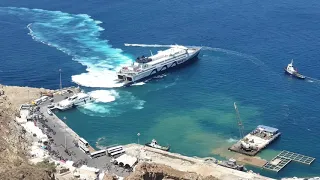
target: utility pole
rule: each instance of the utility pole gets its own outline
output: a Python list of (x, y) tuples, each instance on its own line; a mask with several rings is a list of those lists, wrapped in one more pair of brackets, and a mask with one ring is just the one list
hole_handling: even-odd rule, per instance
[(237, 116), (238, 127), (239, 129), (240, 139), (242, 139), (244, 135), (244, 131), (243, 133), (244, 130), (244, 127), (242, 121), (240, 117), (240, 114), (237, 107), (235, 102), (234, 101), (234, 106)]
[(67, 118), (65, 117), (63, 117), (63, 118), (65, 122), (65, 150), (67, 150), (67, 146), (66, 133), (66, 125), (67, 127), (66, 122)]
[(139, 139), (140, 133), (137, 133), (138, 141), (138, 145), (139, 143)]
[(29, 91), (29, 81), (28, 84), (28, 104), (30, 102)]
[(60, 80), (60, 92), (62, 95), (62, 85), (61, 74), (62, 70), (60, 69), (59, 68)]

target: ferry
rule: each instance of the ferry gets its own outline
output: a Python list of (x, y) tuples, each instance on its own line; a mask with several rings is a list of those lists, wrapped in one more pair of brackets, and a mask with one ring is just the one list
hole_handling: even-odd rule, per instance
[(155, 139), (151, 139), (153, 140), (149, 143), (144, 144), (149, 147), (151, 147), (157, 149), (164, 150), (165, 151), (169, 151), (170, 147), (171, 146), (163, 147), (165, 146), (160, 146)]
[(303, 75), (299, 73), (298, 74), (297, 68), (296, 70), (293, 66), (293, 61), (292, 59), (291, 63), (288, 64), (286, 68), (284, 68), (285, 73), (289, 74), (290, 75), (299, 79), (304, 79), (307, 78)]
[(87, 94), (85, 93), (78, 93), (64, 100), (63, 100), (56, 104), (55, 108), (59, 109), (60, 110), (66, 110), (72, 108), (76, 106), (83, 105), (85, 104), (93, 101), (93, 98)]
[(126, 85), (130, 85), (137, 82), (160, 73), (169, 69), (185, 63), (197, 57), (200, 52), (201, 47), (195, 47), (189, 48), (184, 46), (176, 45), (172, 45), (168, 50), (159, 51), (154, 56), (151, 52), (151, 56), (147, 57), (143, 56), (136, 59), (131, 65), (126, 67), (122, 67), (117, 73), (117, 80), (124, 83)]

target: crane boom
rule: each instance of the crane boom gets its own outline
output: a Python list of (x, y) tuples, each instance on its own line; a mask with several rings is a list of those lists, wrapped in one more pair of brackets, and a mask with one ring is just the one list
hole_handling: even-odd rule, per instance
[(240, 138), (241, 140), (244, 136), (244, 131), (243, 133), (244, 129), (243, 124), (241, 118), (240, 119), (240, 114), (236, 105), (236, 102), (234, 102), (234, 106), (236, 113), (237, 117), (237, 121), (239, 130)]

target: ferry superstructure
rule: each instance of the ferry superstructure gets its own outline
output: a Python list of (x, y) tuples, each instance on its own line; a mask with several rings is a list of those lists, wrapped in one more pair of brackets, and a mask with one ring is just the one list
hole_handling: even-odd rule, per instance
[(142, 56), (137, 58), (131, 65), (126, 67), (122, 67), (117, 73), (118, 80), (123, 82), (127, 85), (134, 83), (146, 78), (162, 72), (171, 68), (182, 64), (192, 59), (197, 57), (202, 47), (195, 47), (189, 48), (184, 46), (176, 45), (172, 45), (171, 48), (162, 51), (158, 51), (157, 54), (146, 57)]

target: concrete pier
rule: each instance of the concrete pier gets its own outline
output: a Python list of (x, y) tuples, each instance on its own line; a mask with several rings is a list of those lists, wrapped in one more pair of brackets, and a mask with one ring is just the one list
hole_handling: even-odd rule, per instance
[[(86, 154), (78, 147), (76, 145), (80, 137), (79, 135), (70, 128), (60, 119), (54, 114), (50, 115), (47, 113), (48, 105), (53, 102), (47, 101), (37, 106), (41, 108), (39, 110), (44, 116), (45, 120), (36, 122), (36, 125), (41, 129), (48, 135), (52, 137), (53, 142), (50, 146), (50, 150), (53, 151), (58, 152), (59, 156), (64, 160), (70, 160), (76, 162), (82, 161), (86, 162), (86, 166), (93, 167), (106, 171), (110, 174), (114, 174), (123, 177), (127, 176), (131, 173), (128, 170), (121, 167), (116, 166), (110, 162), (112, 158), (108, 156), (104, 156), (97, 158), (91, 159), (88, 154)], [(55, 93), (53, 99), (54, 99), (53, 103), (56, 103), (64, 99), (73, 95), (73, 93), (69, 93), (63, 94)], [(45, 125), (54, 131), (56, 133), (50, 132), (46, 132)], [(90, 154), (96, 150), (93, 147), (89, 146)], [(59, 160), (56, 156), (55, 159)], [(65, 151), (67, 149), (69, 153)], [(65, 144), (67, 145), (65, 148)]]

